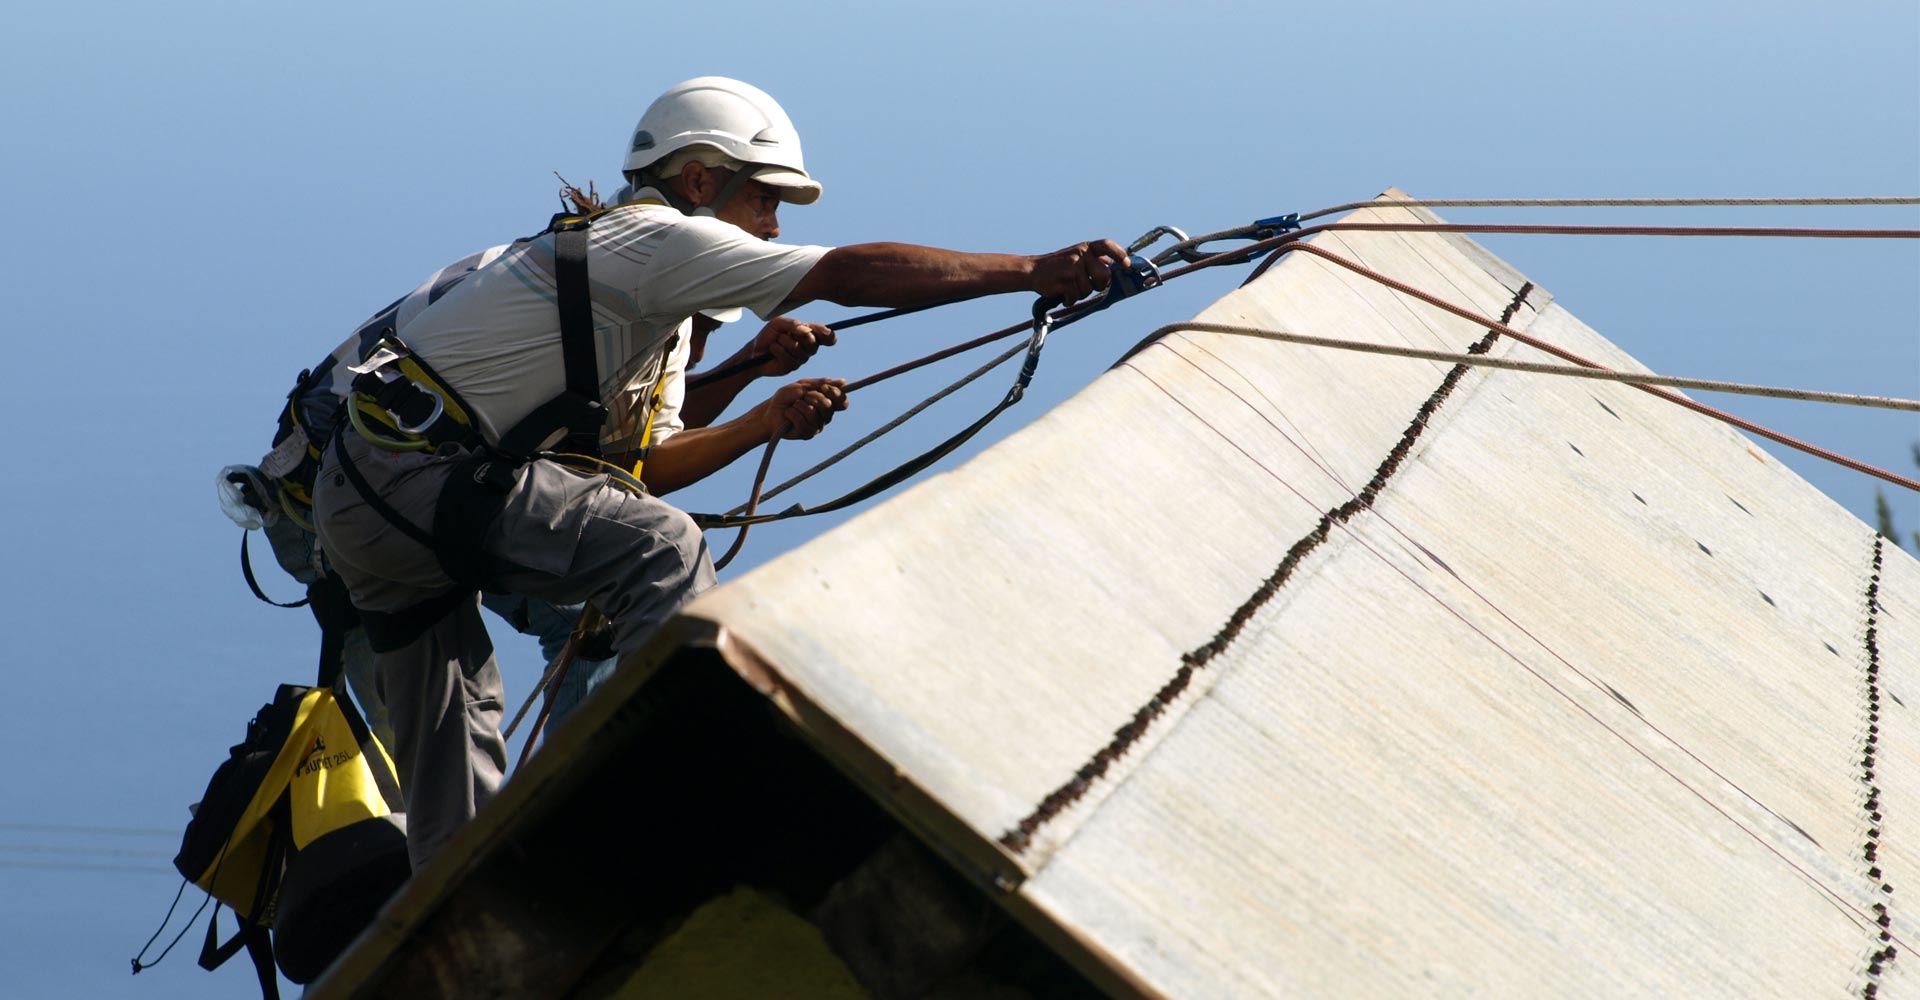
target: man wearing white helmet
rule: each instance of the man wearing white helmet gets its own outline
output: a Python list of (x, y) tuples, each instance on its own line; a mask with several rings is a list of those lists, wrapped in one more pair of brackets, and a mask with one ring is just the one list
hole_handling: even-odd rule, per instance
[[(900, 307), (1005, 292), (1030, 292), (1074, 301), (1107, 285), (1110, 265), (1127, 262), (1120, 246), (1105, 239), (1038, 256), (964, 253), (890, 242), (834, 248), (775, 244), (780, 204), (812, 204), (822, 188), (806, 171), (796, 130), (773, 98), (740, 81), (708, 76), (670, 88), (643, 115), (628, 146), (621, 203), (583, 226), (515, 244), (400, 324), (392, 340), (356, 367), (370, 391), (405, 390), (423, 368), (471, 425), (417, 450), (392, 450), (379, 434), (342, 432), (328, 449), (313, 492), (319, 537), (373, 636), (409, 807), (409, 847), (417, 865), (496, 791), (504, 766), (500, 679), (471, 595), (475, 586), (561, 604), (591, 601), (609, 617), (616, 652), (633, 652), (683, 603), (715, 582), (704, 539), (687, 516), (656, 497), (568, 467), (547, 453), (554, 443), (604, 437), (609, 414), (654, 431), (632, 439), (647, 456), (643, 478), (653, 494), (695, 481), (776, 435), (809, 436), (847, 404), (839, 382), (812, 379), (789, 387), (744, 419), (687, 431), (660, 416), (677, 407), (694, 332), (687, 319), (705, 311), (746, 307), (767, 320), (815, 298), (850, 306)], [(818, 328), (788, 326), (775, 336), (822, 339)], [(646, 404), (625, 387), (654, 385)]]

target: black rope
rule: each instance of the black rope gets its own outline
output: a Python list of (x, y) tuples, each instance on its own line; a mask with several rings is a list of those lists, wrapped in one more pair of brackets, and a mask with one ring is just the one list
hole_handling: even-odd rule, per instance
[(1024, 349), (1027, 355), (1021, 370), (1004, 399), (980, 419), (938, 445), (851, 492), (822, 505), (810, 508), (797, 504), (776, 514), (691, 514), (701, 528), (742, 526), (835, 511), (873, 496), (920, 472), (962, 445), (1022, 398), (1036, 371), (1041, 351), (1051, 330), (1061, 328), (1162, 283), (1158, 269), (1144, 258), (1137, 257), (1126, 267), (1114, 265), (1105, 295), (1053, 312), (1064, 303), (1060, 297), (1042, 297), (1035, 301), (1028, 326), (1033, 332), (1026, 344), (1006, 353), (884, 427), (798, 477), (768, 492), (770, 496), (842, 459), (898, 425), (923, 407)]
[[(1036, 370), (1040, 354), (1050, 330), (1096, 311), (1091, 309), (1054, 319), (1048, 313), (1060, 303), (1060, 299), (1043, 297), (1034, 303), (1031, 324), (1033, 332), (1024, 348), (1027, 356), (1020, 373), (1002, 400), (976, 421), (938, 444), (838, 498), (813, 507), (796, 504), (778, 513), (729, 515), (692, 515), (695, 523), (704, 529), (724, 527), (743, 527), (796, 517), (830, 513), (871, 498), (922, 471), (961, 446), (1022, 398)], [(1011, 357), (1014, 352), (1009, 352), (995, 362)]]
[[(711, 371), (691, 374), (686, 378), (686, 389), (693, 390), (750, 371), (774, 359), (772, 353), (760, 353), (741, 360), (729, 363)], [(920, 305), (891, 309), (848, 318), (834, 323), (821, 324), (836, 332), (852, 329), (868, 324), (924, 311), (968, 300), (964, 299), (949, 299)]]
[(252, 592), (259, 600), (279, 608), (297, 608), (308, 605), (310, 598), (305, 598), (289, 603), (278, 602), (268, 597), (258, 583), (250, 562), (248, 539), (249, 531), (243, 529), (240, 558), (244, 578)]
[(170, 922), (179, 902), (183, 896), (189, 881), (183, 877), (181, 885), (161, 924), (132, 960), (132, 974), (136, 975), (145, 969), (157, 966), (171, 951), (194, 925), (213, 897), (210, 890), (200, 905), (175, 937), (152, 962), (143, 963), (142, 959)]
[[(767, 472), (781, 437), (776, 435), (768, 441), (763, 453), (756, 476), (753, 489), (745, 509), (745, 515), (750, 516), (755, 514), (762, 495), (762, 489)], [(740, 553), (752, 525), (741, 525), (736, 537), (724, 555), (713, 562), (713, 568), (716, 573), (725, 568)]]

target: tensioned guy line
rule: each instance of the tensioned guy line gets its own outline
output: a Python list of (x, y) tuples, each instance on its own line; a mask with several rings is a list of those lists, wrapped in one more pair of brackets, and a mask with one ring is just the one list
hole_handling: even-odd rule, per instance
[(1542, 363), (1317, 336), (1249, 326), (1190, 321), (1165, 325), (1148, 334), (1151, 339), (1180, 330), (1243, 336), (1302, 345), (1434, 361), (1631, 384), (1659, 386), (1915, 412), (1920, 412), (1920, 400), (1778, 387), (1707, 379), (1691, 378)]

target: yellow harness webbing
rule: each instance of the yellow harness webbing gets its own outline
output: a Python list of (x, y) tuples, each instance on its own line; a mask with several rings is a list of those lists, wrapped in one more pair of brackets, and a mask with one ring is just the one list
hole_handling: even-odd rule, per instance
[(660, 370), (650, 395), (648, 411), (639, 445), (636, 450), (637, 458), (630, 472), (633, 479), (643, 481), (642, 470), (647, 457), (650, 453), (656, 419), (663, 405), (664, 389), (671, 362), (671, 355), (677, 347), (678, 334), (668, 340), (661, 356)]

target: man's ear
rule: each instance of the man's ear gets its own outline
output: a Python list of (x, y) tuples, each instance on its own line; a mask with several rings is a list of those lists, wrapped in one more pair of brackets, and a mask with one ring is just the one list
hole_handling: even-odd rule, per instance
[(682, 168), (678, 176), (679, 193), (696, 208), (704, 206), (714, 197), (718, 189), (717, 179), (705, 165), (696, 160), (689, 160)]

